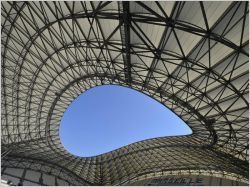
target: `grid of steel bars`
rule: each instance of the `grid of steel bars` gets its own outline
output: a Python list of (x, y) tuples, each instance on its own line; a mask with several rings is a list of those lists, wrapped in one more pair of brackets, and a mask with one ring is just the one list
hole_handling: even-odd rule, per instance
[[(237, 180), (248, 181), (248, 108), (249, 74), (248, 67), (249, 49), (248, 22), (249, 17), (248, 2), (83, 2), (35, 2), (27, 1), (25, 2), (2, 2), (1, 14), (2, 68), (1, 133), (3, 165), (13, 158), (17, 161), (21, 159), (56, 164), (91, 184), (121, 184), (144, 173), (152, 173), (161, 171), (196, 170), (208, 172), (216, 170), (236, 175)], [(66, 151), (61, 144), (59, 136), (59, 126), (61, 117), (69, 104), (79, 95), (90, 88), (105, 84), (112, 84), (126, 86), (142, 92), (162, 103), (187, 123), (193, 131), (192, 135), (184, 137), (158, 138), (135, 143), (96, 157), (86, 158), (75, 157)], [(124, 120), (130, 117), (124, 114)]]

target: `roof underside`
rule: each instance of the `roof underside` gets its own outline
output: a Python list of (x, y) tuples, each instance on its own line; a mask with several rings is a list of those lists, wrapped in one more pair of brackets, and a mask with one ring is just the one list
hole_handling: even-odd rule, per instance
[[(248, 111), (249, 73), (248, 69), (249, 17), (248, 2), (163, 2), (86, 2), (82, 1), (74, 2), (37, 2), (2, 2), (1, 14), (2, 70), (2, 101), (1, 106), (2, 140), (2, 158), (5, 165), (13, 159), (18, 163), (19, 158), (57, 164), (61, 168), (70, 171), (91, 184), (121, 184), (130, 179), (148, 172), (152, 173), (157, 171), (198, 170), (207, 172), (218, 171), (231, 173), (243, 180), (248, 179)], [(78, 95), (92, 87), (105, 84), (118, 84), (138, 90), (154, 98), (180, 116), (193, 130), (193, 135), (185, 137), (157, 138), (132, 144), (99, 156), (87, 158), (80, 158), (70, 154), (63, 148), (59, 136), (59, 126), (61, 117), (68, 106)], [(124, 120), (130, 117), (124, 114)]]

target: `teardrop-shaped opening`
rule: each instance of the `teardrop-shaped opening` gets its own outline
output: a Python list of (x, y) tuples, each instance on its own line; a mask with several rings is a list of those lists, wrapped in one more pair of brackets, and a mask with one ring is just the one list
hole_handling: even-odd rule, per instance
[(60, 126), (60, 138), (63, 145), (71, 154), (84, 157), (96, 156), (116, 149), (132, 143), (152, 138), (168, 136), (176, 136), (192, 134), (192, 131), (186, 123), (170, 110), (157, 101), (146, 95), (130, 88), (113, 85), (105, 85), (92, 88), (78, 96), (69, 106), (66, 110), (62, 118)]

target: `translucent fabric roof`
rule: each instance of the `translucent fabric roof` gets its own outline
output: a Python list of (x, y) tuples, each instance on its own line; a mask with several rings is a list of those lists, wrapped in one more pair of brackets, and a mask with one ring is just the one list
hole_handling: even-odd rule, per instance
[[(37, 163), (48, 164), (48, 170), (58, 176), (67, 173), (75, 176), (78, 180), (71, 180), (72, 184), (125, 184), (142, 176), (149, 177), (155, 173), (166, 175), (172, 172), (213, 174), (242, 181), (248, 181), (248, 129), (249, 113), (248, 109), (249, 75), (248, 67), (249, 51), (249, 15), (248, 2), (173, 2), (169, 1), (149, 2), (86, 2), (82, 1), (58, 2), (19, 2), (1, 2), (2, 81), (1, 114), (2, 167), (31, 168)], [(62, 146), (59, 136), (59, 128), (60, 120), (67, 106), (79, 95), (90, 88), (105, 84), (113, 84), (126, 86), (142, 92), (157, 100), (173, 111), (187, 123), (193, 131), (191, 136), (157, 138), (135, 143), (96, 157), (82, 158), (71, 155)], [(56, 165), (53, 171), (49, 165)], [(124, 120), (130, 117), (124, 114)]]

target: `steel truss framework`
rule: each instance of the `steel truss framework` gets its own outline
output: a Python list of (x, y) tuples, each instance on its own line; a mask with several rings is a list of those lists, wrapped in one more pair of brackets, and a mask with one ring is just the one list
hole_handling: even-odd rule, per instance
[[(155, 173), (167, 174), (172, 172), (208, 174), (212, 175), (218, 173), (224, 177), (248, 183), (248, 81), (248, 62), (249, 54), (248, 45), (249, 41), (248, 30), (249, 17), (248, 2), (86, 2), (82, 1), (74, 2), (29, 2), (2, 2), (1, 40), (2, 44), (2, 119), (2, 169), (9, 167), (32, 169), (37, 162), (58, 171), (52, 174), (59, 177), (63, 173), (71, 178), (71, 184), (93, 184), (104, 185), (125, 184), (141, 176), (151, 177)], [(63, 147), (59, 138), (59, 125), (61, 117), (69, 104), (79, 95), (90, 88), (106, 84), (113, 84), (126, 86), (142, 92), (157, 100), (173, 111), (187, 123), (194, 132), (190, 136), (156, 138), (135, 143), (96, 157), (82, 158), (70, 154)], [(52, 172), (52, 169), (40, 170), (42, 172)], [(130, 117), (124, 114), (124, 120)]]

